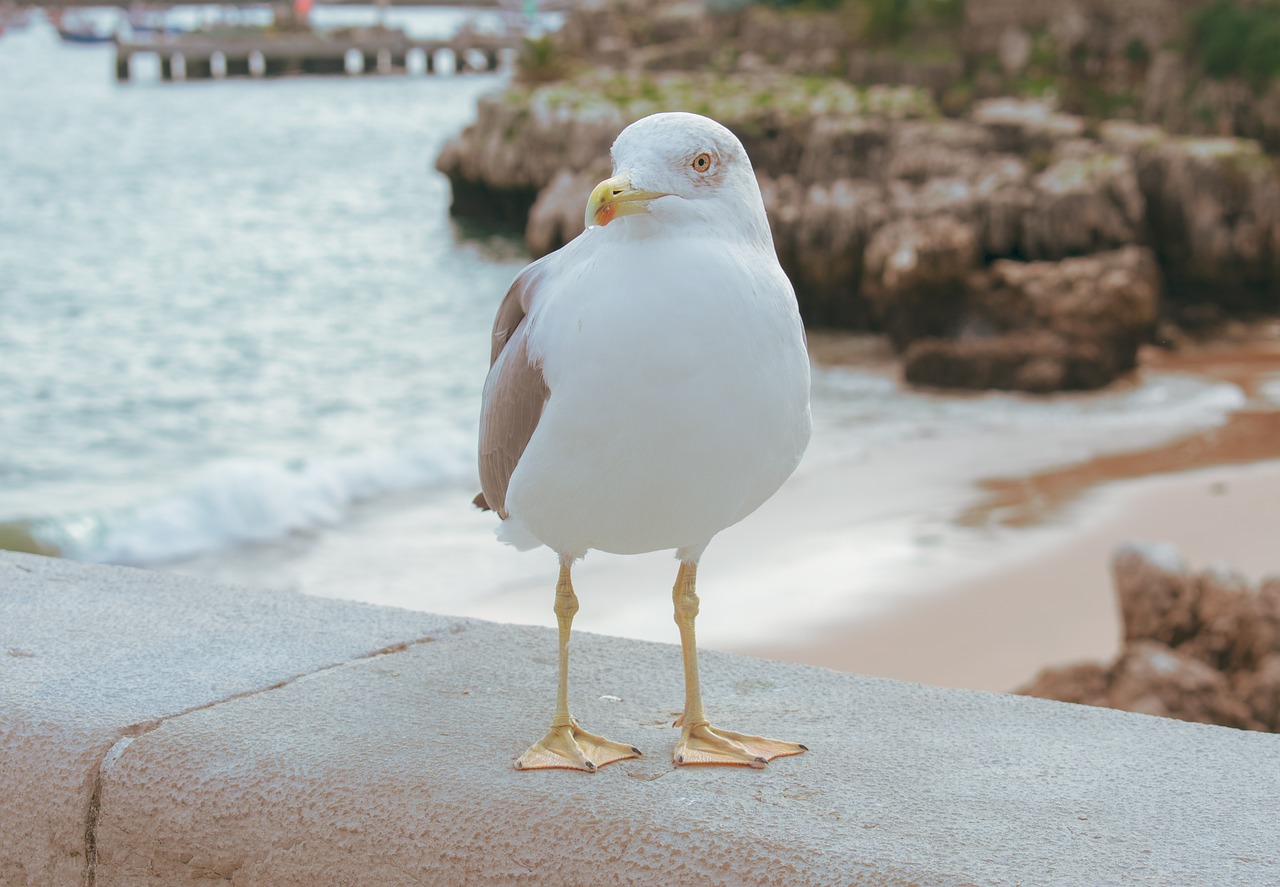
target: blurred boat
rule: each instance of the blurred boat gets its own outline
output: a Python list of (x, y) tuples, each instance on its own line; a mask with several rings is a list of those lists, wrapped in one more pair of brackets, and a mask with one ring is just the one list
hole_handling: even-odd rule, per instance
[(66, 42), (80, 44), (100, 44), (113, 42), (115, 38), (115, 33), (105, 33), (89, 30), (75, 30), (63, 27), (57, 27), (57, 31), (61, 39)]
[(48, 15), (49, 21), (53, 25), (61, 39), (65, 42), (77, 44), (102, 44), (114, 41), (116, 34), (116, 26), (106, 26), (106, 23), (92, 18), (66, 14), (61, 10), (49, 10)]

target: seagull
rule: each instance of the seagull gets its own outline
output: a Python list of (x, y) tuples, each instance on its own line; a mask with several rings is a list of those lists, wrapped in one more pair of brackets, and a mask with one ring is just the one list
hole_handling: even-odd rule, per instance
[(562, 768), (593, 772), (605, 764), (640, 755), (639, 749), (585, 731), (570, 713), (568, 698), (569, 637), (578, 602), (571, 581), (571, 566), (591, 550), (627, 554), (674, 549), (679, 565), (672, 598), (684, 656), (685, 702), (673, 763), (763, 766), (770, 760), (807, 751), (806, 746), (712, 727), (703, 712), (694, 624), (700, 607), (695, 578), (700, 557), (714, 536), (758, 509), (795, 470), (811, 436), (810, 368), (794, 290), (779, 264), (752, 165), (739, 139), (712, 119), (689, 113), (660, 113), (630, 124), (612, 145), (613, 176), (594, 187), (585, 210), (586, 230), (566, 246), (532, 263), (517, 275), (498, 310), (493, 329), (490, 369), (483, 391), (479, 446), (480, 506), (498, 513), (498, 539), (523, 550), (545, 545), (558, 555), (560, 567), (554, 605), (559, 631), (558, 689), (550, 730), (515, 761), (519, 770)]

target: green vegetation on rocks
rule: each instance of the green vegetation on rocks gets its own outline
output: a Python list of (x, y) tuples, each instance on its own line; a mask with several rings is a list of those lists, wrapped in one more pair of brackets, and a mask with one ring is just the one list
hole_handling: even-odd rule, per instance
[(964, 20), (965, 0), (765, 0), (762, 4), (785, 10), (802, 11), (838, 11), (857, 24), (862, 35), (872, 41), (896, 43), (914, 32), (932, 27), (958, 27)]
[(520, 82), (527, 84), (540, 84), (558, 80), (568, 75), (570, 67), (569, 60), (557, 48), (553, 39), (549, 34), (540, 37), (526, 39), (521, 49), (517, 65), (517, 77)]
[(1192, 30), (1195, 44), (1208, 74), (1220, 78), (1243, 75), (1257, 84), (1280, 74), (1280, 2), (1267, 2), (1251, 7), (1227, 0), (1219, 0), (1194, 14)]
[(535, 87), (515, 87), (505, 93), (503, 100), (513, 106), (556, 115), (566, 112), (584, 115), (621, 111), (626, 118), (637, 119), (655, 112), (683, 110), (725, 120), (746, 120), (770, 112), (796, 116), (839, 115), (870, 116), (898, 119), (933, 117), (938, 111), (926, 91), (911, 87), (882, 85), (861, 87), (833, 78), (780, 74), (749, 78), (697, 73), (659, 74), (612, 72), (593, 72), (567, 80)]

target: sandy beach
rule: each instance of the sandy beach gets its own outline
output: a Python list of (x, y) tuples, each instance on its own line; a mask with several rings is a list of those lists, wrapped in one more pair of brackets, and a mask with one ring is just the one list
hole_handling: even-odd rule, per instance
[[(756, 655), (937, 685), (1006, 692), (1030, 680), (1041, 668), (1089, 659), (1109, 659), (1117, 650), (1120, 630), (1109, 564), (1115, 548), (1133, 540), (1174, 543), (1195, 569), (1223, 564), (1254, 579), (1280, 571), (1280, 413), (1263, 406), (1258, 394), (1280, 374), (1280, 343), (1270, 329), (1244, 340), (1190, 347), (1178, 352), (1152, 350), (1143, 355), (1143, 370), (1178, 370), (1232, 382), (1246, 392), (1247, 404), (1218, 429), (1186, 436), (1149, 449), (1113, 454), (1021, 477), (991, 478), (982, 484), (986, 497), (954, 518), (958, 525), (985, 528), (997, 536), (985, 566), (961, 577), (932, 576), (933, 588), (890, 609), (833, 627), (806, 642), (743, 648)], [(819, 354), (840, 354), (838, 344), (821, 343)]]
[(1007, 692), (1030, 680), (1041, 668), (1087, 659), (1109, 659), (1118, 649), (1119, 625), (1108, 564), (1116, 547), (1130, 541), (1161, 541), (1176, 544), (1194, 568), (1223, 563), (1252, 578), (1280, 572), (1280, 461), (1272, 460), (1254, 465), (1222, 467), (1107, 484), (1086, 495), (1066, 516), (1045, 525), (1013, 531), (1032, 534), (1008, 561), (992, 564), (985, 574), (950, 584), (944, 580), (931, 592), (888, 611), (837, 627), (807, 643), (747, 650), (761, 656), (944, 686)]

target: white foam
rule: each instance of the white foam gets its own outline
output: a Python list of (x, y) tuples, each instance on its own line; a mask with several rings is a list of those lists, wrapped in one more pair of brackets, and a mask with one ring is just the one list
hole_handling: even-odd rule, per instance
[(233, 544), (269, 541), (340, 524), (354, 504), (388, 494), (469, 479), (474, 472), (471, 438), (457, 433), (399, 448), (381, 448), (314, 459), (292, 464), (262, 459), (229, 459), (206, 465), (187, 488), (171, 497), (112, 512), (79, 516), (58, 522), (42, 533), (71, 556), (86, 561), (144, 565), (190, 557)]

